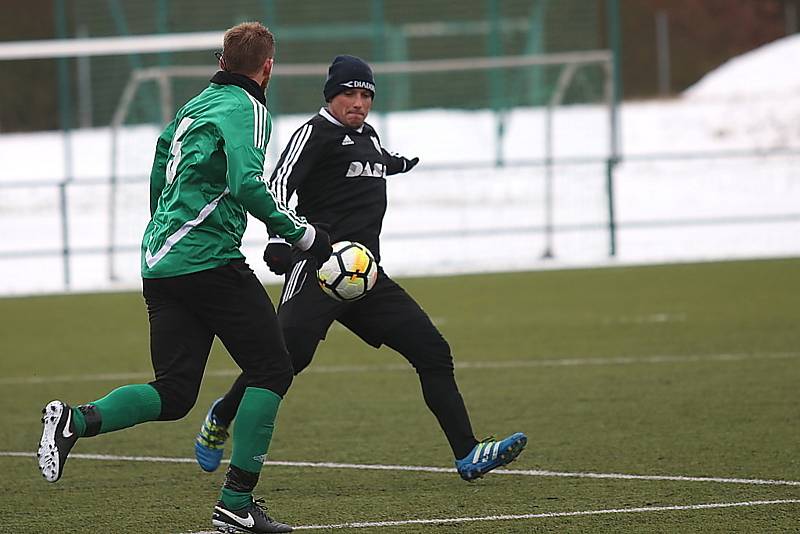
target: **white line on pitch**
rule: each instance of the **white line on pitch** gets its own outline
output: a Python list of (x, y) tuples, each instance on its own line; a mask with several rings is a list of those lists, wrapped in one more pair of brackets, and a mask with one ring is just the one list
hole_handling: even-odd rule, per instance
[[(294, 530), (312, 530), (400, 526), (405, 525), (417, 525), (450, 524), (487, 521), (502, 521), (599, 515), (614, 514), (683, 511), (775, 505), (800, 504), (800, 499), (783, 499), (779, 500), (770, 500), (684, 505), (640, 507), (560, 512), (556, 512), (470, 517), (398, 520), (390, 521), (355, 522), (338, 524), (294, 526)], [(200, 531), (191, 534), (216, 534), (208, 531)]]
[[(726, 483), (731, 484), (800, 486), (800, 481), (717, 477), (701, 477), (678, 475), (641, 475), (618, 473), (564, 472), (541, 470), (526, 470), (496, 469), (492, 473), (498, 475), (508, 475), (546, 477), (634, 480)], [(369, 464), (358, 464), (327, 462), (281, 461), (266, 460), (265, 465), (292, 467), (304, 467), (324, 469), (343, 469), (442, 473), (456, 473), (454, 468), (422, 466)], [(171, 457), (127, 456), (96, 454), (82, 454), (78, 453), (68, 456), (75, 459), (110, 461), (126, 461), (156, 463), (196, 463), (195, 458)], [(0, 457), (31, 457), (35, 455), (30, 452), (0, 451)]]
[[(800, 358), (800, 353), (796, 352), (781, 353), (751, 354), (743, 353), (673, 356), (668, 355), (658, 356), (632, 357), (564, 358), (545, 359), (456, 362), (456, 369), (505, 369), (551, 367), (601, 366), (621, 365), (720, 362), (793, 359)], [(152, 372), (130, 372), (72, 375), (11, 377), (0, 378), (0, 385), (43, 384), (66, 382), (111, 381), (126, 380), (149, 380), (153, 378)], [(308, 368), (303, 374), (385, 372), (412, 371), (411, 365), (406, 364), (372, 365), (319, 365)], [(237, 376), (240, 371), (235, 369), (206, 371), (205, 376), (222, 377)]]

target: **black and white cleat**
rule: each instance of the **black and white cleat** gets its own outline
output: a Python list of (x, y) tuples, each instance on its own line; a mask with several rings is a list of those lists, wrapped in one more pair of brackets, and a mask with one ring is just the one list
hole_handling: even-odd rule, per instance
[(37, 454), (39, 468), (44, 478), (49, 482), (56, 482), (61, 476), (68, 455), (78, 438), (72, 418), (72, 410), (69, 405), (61, 401), (55, 400), (47, 404), (42, 411), (43, 430), (38, 449)]

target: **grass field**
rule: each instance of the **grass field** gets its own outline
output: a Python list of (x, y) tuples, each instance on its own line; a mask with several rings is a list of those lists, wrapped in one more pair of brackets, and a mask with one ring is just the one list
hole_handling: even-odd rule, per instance
[[(780, 532), (800, 529), (800, 259), (506, 274), (406, 280), (403, 284), (420, 301), (451, 343), (458, 364), (457, 376), (478, 436), (524, 431), (530, 436), (528, 447), (506, 474), (494, 473), (472, 484), (461, 481), (453, 472), (362, 469), (316, 465), (266, 465), (258, 490), (276, 518), (300, 526), (399, 521), (360, 528), (358, 532), (394, 533), (563, 532)], [(210, 511), (225, 473), (204, 474), (194, 463), (72, 457), (59, 483), (44, 483), (32, 457), (40, 432), (39, 409), (54, 397), (76, 404), (96, 399), (118, 385), (150, 380), (147, 320), (139, 294), (102, 294), (0, 300), (2, 436), (0, 440), (0, 486), (4, 511), (0, 531), (20, 533), (198, 532), (211, 530)], [(446, 441), (422, 401), (416, 377), (398, 354), (369, 348), (344, 329), (334, 327), (309, 370), (297, 378), (282, 407), (270, 453), (271, 461), (453, 467)], [(210, 402), (225, 391), (236, 372), (226, 352), (216, 345), (197, 405), (187, 419), (171, 423), (154, 423), (77, 442), (73, 454), (192, 458), (192, 440)], [(421, 523), (412, 520), (523, 516), (492, 520)]]

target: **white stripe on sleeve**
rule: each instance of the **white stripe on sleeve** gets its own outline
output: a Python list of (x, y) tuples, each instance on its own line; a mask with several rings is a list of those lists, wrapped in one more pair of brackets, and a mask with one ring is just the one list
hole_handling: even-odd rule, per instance
[(272, 185), (278, 199), (284, 204), (288, 203), (287, 192), (288, 179), (292, 169), (309, 138), (313, 128), (310, 124), (306, 124), (299, 130), (295, 134), (291, 140), (284, 159), (276, 174), (275, 182)]

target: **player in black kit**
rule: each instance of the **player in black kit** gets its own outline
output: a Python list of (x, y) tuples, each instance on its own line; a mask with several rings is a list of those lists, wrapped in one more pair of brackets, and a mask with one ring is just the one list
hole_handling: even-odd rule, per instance
[[(419, 305), (379, 267), (377, 283), (362, 299), (347, 303), (339, 302), (324, 294), (317, 281), (314, 262), (304, 253), (277, 238), (271, 238), (263, 257), (272, 272), (286, 275), (278, 313), (279, 320), (296, 375), (309, 365), (316, 349), (335, 319), (373, 347), (386, 345), (403, 355), (417, 371), (425, 402), (437, 419), (455, 456), (457, 472), (466, 480), (474, 480), (497, 467), (511, 462), (526, 445), (527, 437), (519, 432), (501, 440), (489, 439), (479, 442), (475, 439), (464, 403), (454, 378), (454, 367), (449, 345)], [(328, 226), (331, 242), (346, 240), (359, 242), (367, 247), (380, 263), (379, 236), (387, 204), (385, 176), (410, 171), (420, 161), (390, 154), (382, 147), (377, 132), (366, 121), (376, 91), (371, 67), (356, 56), (336, 56), (330, 67), (323, 92), (327, 104), (293, 134), (270, 179), (270, 187), (279, 202), (286, 203), (296, 192), (298, 199), (296, 213), (311, 221)], [(241, 375), (226, 395), (212, 404), (195, 443), (196, 457), (203, 470), (212, 471), (220, 464), (228, 428), (233, 421), (245, 388)]]

